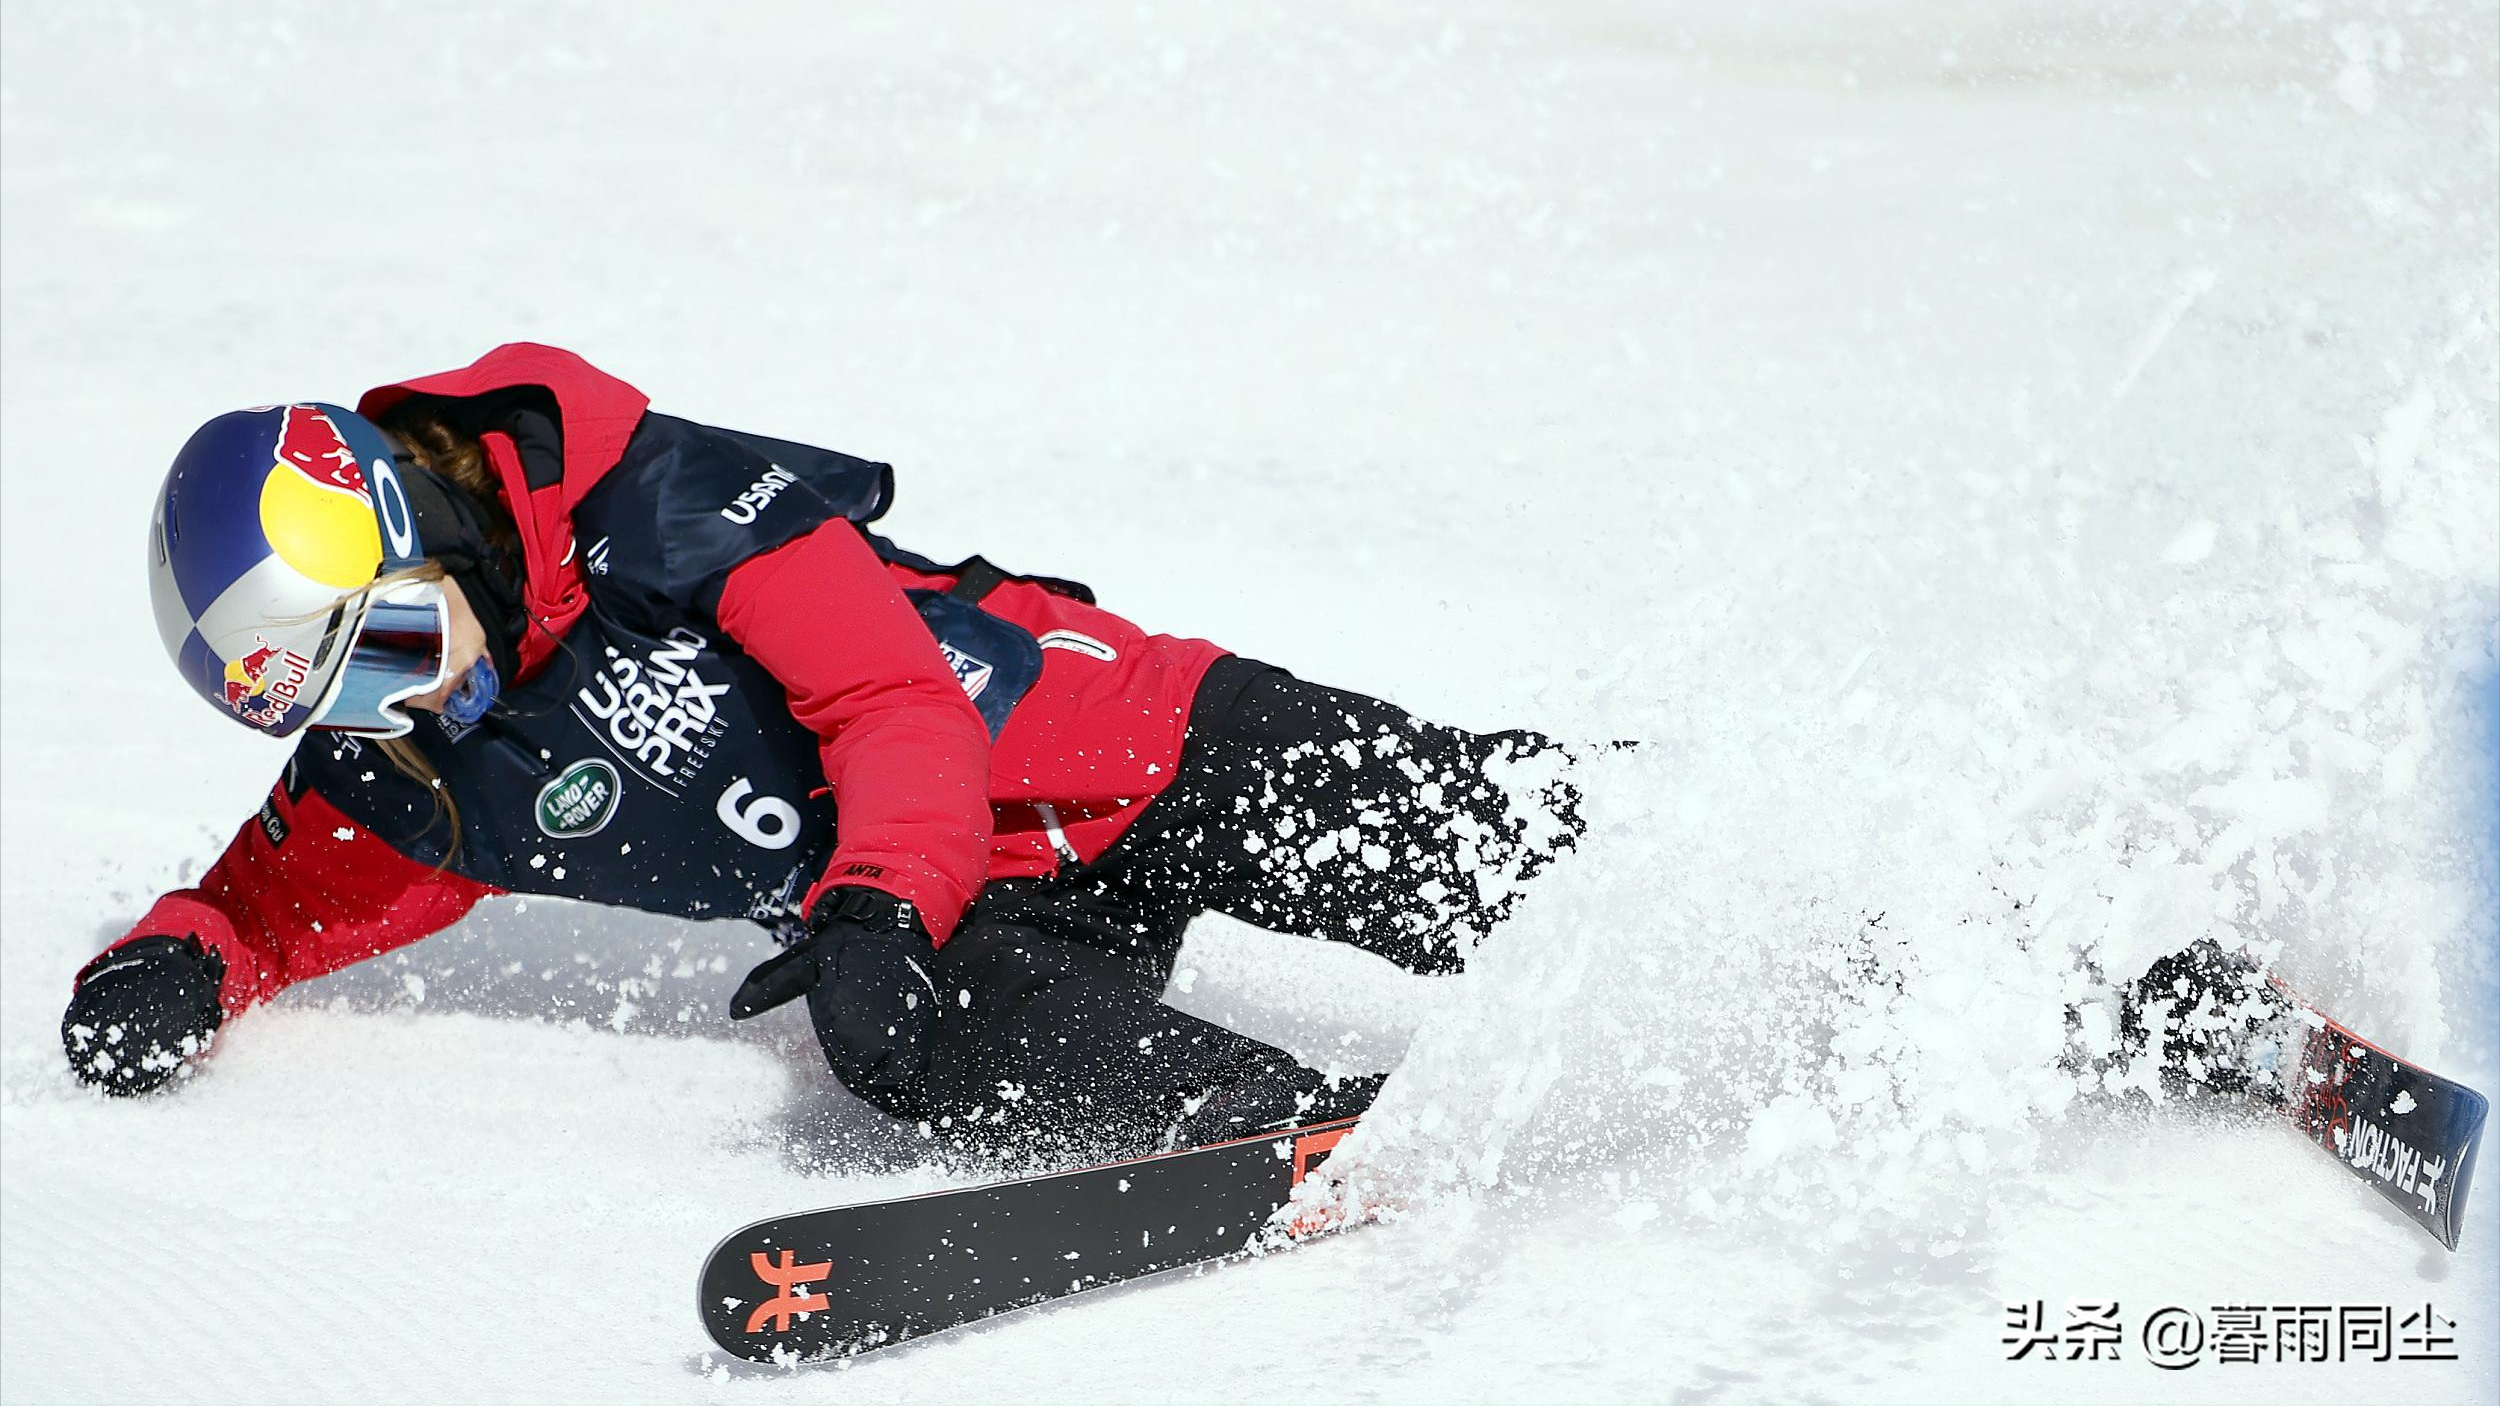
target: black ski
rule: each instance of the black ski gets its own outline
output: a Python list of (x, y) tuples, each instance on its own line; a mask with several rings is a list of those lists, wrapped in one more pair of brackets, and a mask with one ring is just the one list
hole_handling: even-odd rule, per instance
[(1338, 1227), (1337, 1218), (1317, 1208), (1278, 1225), (1293, 1189), (1357, 1123), (1344, 1120), (1074, 1171), (771, 1218), (733, 1232), (711, 1253), (699, 1278), (699, 1308), (708, 1333), (724, 1351), (750, 1361), (791, 1363), (852, 1356), (1029, 1306), (1154, 1274), (1305, 1239)]
[(2489, 1102), (2481, 1094), (2393, 1055), (2352, 1033), (2275, 980), (2271, 987), (2293, 1006), (2292, 1017), (2306, 1031), (2279, 1073), (2283, 1109), (2302, 1131), (2452, 1251), (2458, 1246), (2476, 1152)]

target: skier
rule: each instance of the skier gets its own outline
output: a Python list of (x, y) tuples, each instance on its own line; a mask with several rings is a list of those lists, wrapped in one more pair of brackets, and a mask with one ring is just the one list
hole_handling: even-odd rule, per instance
[(1380, 1078), (1327, 1079), (1278, 1050), (1160, 1003), (1187, 922), (1212, 909), (1279, 931), (1347, 941), (1421, 973), (1448, 973), (1580, 828), (1564, 749), (1529, 731), (1473, 735), (1109, 613), (1078, 583), (912, 554), (868, 530), (894, 496), (889, 465), (650, 412), (641, 392), (558, 348), (513, 343), (462, 369), (373, 390), (354, 409), (307, 403), (238, 411), (207, 422), (177, 455), (158, 499), (150, 545), (154, 610), (166, 647), (192, 689), (241, 723), (297, 745), (267, 799), (196, 886), (170, 893), (77, 975), (62, 1034), (76, 1075), (115, 1094), (157, 1088), (207, 1051), (223, 1022), (280, 990), (438, 932), (496, 893), (551, 894), (692, 917), (743, 915), (774, 929), (787, 949), (754, 969), (731, 1002), (737, 1020), (803, 997), (830, 1068), (869, 1104), (954, 1135), (1122, 1152), (1199, 1142), (1361, 1109)]

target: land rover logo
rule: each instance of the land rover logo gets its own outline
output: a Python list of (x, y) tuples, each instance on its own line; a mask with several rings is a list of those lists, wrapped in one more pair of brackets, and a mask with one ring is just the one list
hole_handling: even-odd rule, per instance
[(551, 838), (567, 839), (584, 837), (599, 832), (612, 817), (620, 800), (619, 777), (613, 765), (601, 759), (583, 759), (564, 769), (537, 794), (536, 817), (540, 829)]

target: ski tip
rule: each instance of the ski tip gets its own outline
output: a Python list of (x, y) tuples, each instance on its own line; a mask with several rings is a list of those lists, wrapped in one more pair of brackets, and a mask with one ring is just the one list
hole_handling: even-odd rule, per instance
[(2438, 1237), (2452, 1253), (2460, 1247), (2463, 1231), (2463, 1222), (2482, 1133), (2488, 1113), (2488, 1098), (2477, 1092), (2458, 1085), (2458, 1105), (2451, 1124), (2456, 1170), (2449, 1192)]

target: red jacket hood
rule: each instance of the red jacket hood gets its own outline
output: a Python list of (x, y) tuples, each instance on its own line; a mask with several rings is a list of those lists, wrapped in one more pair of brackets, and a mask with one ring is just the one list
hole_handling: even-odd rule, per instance
[(595, 368), (572, 352), (527, 342), (498, 346), (467, 367), (377, 388), (361, 397), (356, 411), (371, 420), (413, 396), (470, 397), (522, 386), (544, 387), (556, 401), (563, 460), (560, 482), (532, 491), (516, 447), (507, 436), (491, 432), (481, 435), (481, 446), (504, 487), (522, 541), (525, 573), (524, 605), (539, 628), (527, 630), (519, 643), (520, 673), (528, 677), (548, 656), (589, 603), (578, 570), (570, 513), (619, 461), (648, 406), (647, 397), (630, 385)]
[(541, 344), (517, 342), (498, 346), (467, 367), (380, 387), (366, 393), (356, 406), (358, 414), (373, 420), (410, 396), (472, 397), (523, 385), (547, 388), (557, 403), (564, 457), (562, 509), (566, 516), (618, 461), (648, 406), (648, 398), (631, 385), (596, 368), (572, 352)]

